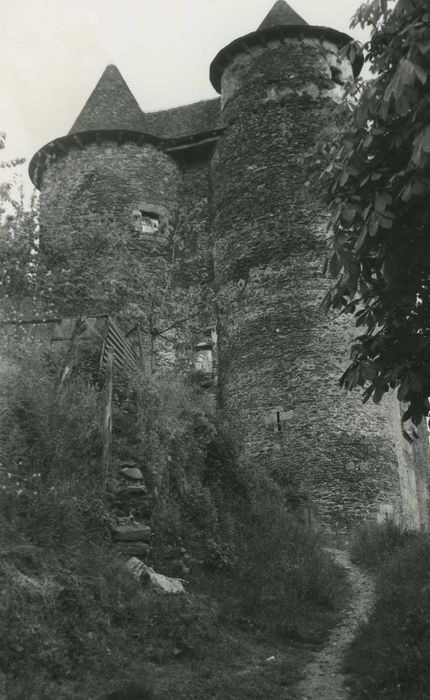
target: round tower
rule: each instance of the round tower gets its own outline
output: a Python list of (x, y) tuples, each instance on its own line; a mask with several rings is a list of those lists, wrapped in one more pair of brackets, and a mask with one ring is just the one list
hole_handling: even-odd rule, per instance
[[(309, 26), (286, 2), (278, 1), (257, 31), (240, 38), (219, 52), (211, 66), (211, 82), (221, 95), (225, 131), (212, 158), (215, 274), (218, 292), (218, 335), (220, 404), (240, 444), (240, 460), (272, 475), (292, 497), (299, 491), (307, 513), (329, 527), (342, 527), (375, 515), (402, 511), (402, 503), (398, 461), (390, 420), (381, 406), (362, 406), (359, 396), (341, 391), (337, 382), (348, 360), (348, 347), (351, 336), (350, 324), (343, 318), (325, 317), (316, 309), (330, 283), (322, 274), (326, 245), (326, 217), (303, 197), (305, 176), (297, 160), (314, 143), (321, 124), (323, 111), (339, 99), (343, 83), (361, 70), (361, 58), (352, 63), (340, 52), (351, 39), (346, 35), (325, 27)], [(413, 507), (403, 515), (416, 526), (418, 516)]]
[[(143, 261), (147, 260), (148, 275), (152, 268), (152, 259), (159, 257), (169, 238), (169, 232), (178, 207), (179, 170), (172, 158), (161, 150), (159, 138), (144, 131), (144, 115), (117, 68), (111, 64), (104, 72), (68, 135), (50, 142), (37, 152), (30, 164), (30, 178), (40, 190), (41, 230), (41, 247), (50, 268), (64, 264), (68, 251), (84, 245), (89, 229), (95, 230), (97, 225), (103, 227), (105, 222), (132, 246), (136, 257)], [(64, 308), (56, 308), (59, 313), (82, 313), (77, 296), (75, 306), (72, 299)], [(88, 271), (91, 270), (93, 251), (89, 250)], [(84, 310), (110, 312), (109, 308)]]

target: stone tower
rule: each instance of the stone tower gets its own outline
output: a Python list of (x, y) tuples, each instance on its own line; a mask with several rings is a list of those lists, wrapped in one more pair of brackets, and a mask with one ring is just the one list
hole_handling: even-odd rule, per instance
[[(322, 122), (322, 112), (338, 100), (340, 85), (360, 71), (360, 59), (352, 65), (340, 52), (351, 38), (332, 29), (308, 25), (286, 2), (278, 1), (257, 31), (237, 39), (218, 53), (211, 66), (211, 82), (221, 96), (225, 132), (213, 156), (213, 222), (215, 274), (218, 291), (219, 382), (221, 406), (238, 439), (242, 460), (270, 473), (287, 490), (299, 486), (322, 523), (347, 525), (379, 509), (402, 511), (398, 463), (390, 417), (382, 407), (361, 406), (360, 397), (341, 391), (337, 382), (347, 361), (351, 330), (347, 322), (335, 317), (324, 318), (317, 308), (329, 283), (321, 274), (326, 245), (324, 213), (316, 211), (310, 200), (303, 199), (305, 177), (297, 160), (315, 141)], [(403, 513), (411, 521), (417, 513)]]
[[(39, 150), (30, 163), (30, 176), (41, 191), (41, 242), (49, 246), (50, 234), (69, 224), (83, 210), (97, 216), (109, 213), (119, 225), (119, 236), (134, 235), (136, 255), (145, 262), (143, 276), (153, 273), (153, 261), (161, 254), (178, 210), (189, 224), (181, 235), (181, 265), (172, 287), (182, 299), (197, 300), (198, 315), (189, 309), (195, 327), (183, 327), (183, 347), (197, 349), (197, 364), (216, 367), (219, 407), (236, 440), (240, 460), (254, 469), (268, 472), (283, 486), (287, 497), (298, 492), (322, 525), (337, 527), (396, 513), (410, 527), (428, 526), (429, 458), (427, 435), (418, 442), (406, 440), (401, 429), (398, 401), (391, 399), (385, 407), (361, 404), (360, 396), (339, 390), (338, 380), (348, 362), (348, 347), (354, 331), (346, 317), (322, 316), (317, 307), (330, 283), (321, 273), (326, 250), (326, 217), (304, 193), (304, 174), (298, 160), (316, 140), (323, 118), (342, 94), (342, 84), (360, 72), (361, 58), (349, 62), (344, 50), (351, 38), (333, 29), (308, 25), (284, 0), (278, 0), (257, 30), (232, 42), (218, 53), (210, 68), (211, 82), (222, 97), (151, 113), (143, 113), (115, 66), (107, 68), (68, 135), (54, 140)], [(215, 296), (215, 309), (199, 302)], [(209, 335), (216, 316), (216, 333)]]
[[(148, 273), (151, 268), (151, 256), (159, 254), (161, 245), (168, 240), (169, 229), (178, 209), (179, 170), (173, 159), (160, 148), (160, 140), (156, 135), (145, 133), (142, 111), (117, 68), (110, 64), (104, 72), (67, 136), (56, 139), (44, 147), (35, 155), (30, 164), (30, 176), (41, 192), (40, 202), (42, 234), (41, 241), (47, 251), (52, 237), (57, 240), (59, 230), (70, 231), (70, 235), (84, 235), (94, 216), (115, 221), (121, 236), (133, 238), (137, 231), (139, 237), (136, 255), (148, 260)], [(52, 266), (58, 257), (53, 239)]]

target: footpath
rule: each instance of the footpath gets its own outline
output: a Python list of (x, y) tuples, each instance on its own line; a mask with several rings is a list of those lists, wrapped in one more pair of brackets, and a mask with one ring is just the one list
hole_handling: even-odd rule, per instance
[(348, 679), (342, 671), (343, 656), (346, 649), (352, 641), (358, 624), (367, 618), (374, 602), (374, 585), (370, 576), (361, 570), (351, 562), (348, 552), (342, 550), (328, 548), (327, 550), (337, 563), (346, 570), (352, 589), (351, 597), (346, 607), (342, 622), (333, 630), (328, 641), (320, 651), (316, 652), (313, 659), (306, 668), (304, 680), (298, 685), (298, 699), (303, 700), (348, 700), (350, 696), (348, 684)]

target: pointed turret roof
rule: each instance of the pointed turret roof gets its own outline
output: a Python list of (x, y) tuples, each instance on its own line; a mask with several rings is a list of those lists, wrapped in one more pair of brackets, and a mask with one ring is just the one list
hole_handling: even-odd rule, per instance
[[(282, 39), (290, 37), (326, 39), (340, 47), (344, 47), (352, 41), (349, 35), (327, 27), (310, 25), (284, 0), (277, 0), (270, 11), (256, 31), (250, 33), (235, 40), (219, 51), (210, 67), (210, 81), (217, 92), (221, 93), (221, 83), (223, 72), (235, 57), (255, 46), (267, 46), (267, 42), (271, 39)], [(352, 65), (355, 77), (359, 74), (363, 64), (363, 56), (359, 53), (353, 61)]]
[(142, 131), (143, 113), (117, 67), (113, 65), (108, 65), (72, 127), (70, 133), (98, 130), (119, 130)]
[(308, 23), (284, 0), (278, 0), (274, 5), (258, 28), (258, 30), (262, 30), (273, 27), (283, 25), (290, 25), (294, 26), (301, 25), (307, 25)]

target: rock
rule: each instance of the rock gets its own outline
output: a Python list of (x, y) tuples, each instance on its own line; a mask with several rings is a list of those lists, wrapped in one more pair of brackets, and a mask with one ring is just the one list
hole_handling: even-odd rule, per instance
[(127, 479), (135, 481), (138, 481), (143, 480), (143, 475), (141, 471), (138, 467), (126, 467), (122, 469), (121, 469), (119, 473)]
[(130, 485), (125, 487), (118, 490), (115, 495), (121, 498), (131, 496), (145, 496), (147, 492), (146, 486), (142, 485)]
[(167, 577), (161, 574), (156, 573), (154, 570), (149, 567), (146, 567), (146, 572), (149, 578), (151, 584), (155, 589), (165, 593), (173, 594), (184, 593), (185, 591), (184, 587), (182, 583), (179, 579)]
[(140, 579), (141, 577), (146, 575), (146, 565), (136, 557), (132, 557), (127, 561), (126, 566), (130, 572), (135, 578)]
[(134, 542), (125, 542), (121, 543), (121, 552), (130, 556), (131, 557), (136, 557), (145, 558), (148, 554), (149, 550), (149, 546), (147, 543), (139, 541)]
[(140, 524), (129, 520), (127, 524), (121, 524), (115, 525), (111, 524), (111, 529), (113, 536), (116, 541), (134, 542), (138, 541), (149, 542), (151, 535), (151, 529), (149, 526)]
[(155, 572), (152, 568), (147, 566), (136, 557), (132, 557), (127, 563), (126, 566), (130, 573), (139, 580), (148, 582), (154, 589), (164, 593), (173, 594), (185, 593), (184, 586), (180, 580), (175, 578), (171, 578)]

